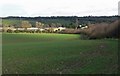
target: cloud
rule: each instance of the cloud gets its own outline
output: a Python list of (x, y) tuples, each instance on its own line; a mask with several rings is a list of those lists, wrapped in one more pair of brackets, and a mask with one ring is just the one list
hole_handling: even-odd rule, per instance
[[(78, 16), (82, 16), (95, 15), (99, 16), (106, 15), (117, 15), (118, 3), (119, 0), (1, 0), (0, 5), (0, 16), (69, 16), (67, 15), (71, 16), (75, 15)], [(2, 11), (2, 15), (1, 13)]]
[(3, 12), (1, 14), (4, 16), (15, 16), (24, 15), (28, 13), (22, 8), (23, 7), (18, 5), (12, 4), (5, 4), (1, 6), (1, 8), (0, 12)]

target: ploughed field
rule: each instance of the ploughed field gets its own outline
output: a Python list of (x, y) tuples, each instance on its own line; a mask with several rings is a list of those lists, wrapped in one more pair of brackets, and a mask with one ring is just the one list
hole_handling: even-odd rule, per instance
[(80, 35), (72, 34), (44, 34), (46, 33), (41, 34), (17, 33), (16, 34), (14, 33), (10, 34), (6, 33), (7, 34), (3, 33), (2, 36), (2, 70), (3, 74), (99, 74), (103, 73), (108, 74), (112, 74), (117, 73), (117, 69), (118, 65), (117, 66), (118, 61), (117, 57), (118, 47), (118, 40), (112, 39), (91, 40), (82, 40), (80, 39)]

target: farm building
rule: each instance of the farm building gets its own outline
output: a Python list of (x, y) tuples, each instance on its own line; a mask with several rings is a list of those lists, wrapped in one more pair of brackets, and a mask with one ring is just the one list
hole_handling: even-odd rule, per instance
[(3, 29), (2, 26), (1, 28), (0, 26), (0, 33)]
[(45, 30), (53, 30), (54, 32), (57, 31), (61, 31), (67, 29), (64, 27), (59, 27), (57, 28), (45, 28)]
[(32, 28), (27, 28), (28, 31), (36, 31), (40, 28), (30, 27)]
[(17, 28), (17, 30), (18, 30), (22, 31), (26, 29), (24, 28)]
[(67, 29), (64, 27), (60, 27), (56, 28), (53, 28), (53, 31), (61, 31)]

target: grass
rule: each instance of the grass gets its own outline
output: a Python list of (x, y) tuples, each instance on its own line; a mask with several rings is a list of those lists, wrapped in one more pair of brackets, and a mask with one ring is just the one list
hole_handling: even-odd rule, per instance
[(7, 19), (3, 19), (2, 22), (3, 24), (8, 26), (9, 25), (19, 25), (21, 23), (20, 20), (15, 20)]
[(32, 34), (22, 33), (18, 34), (12, 33), (14, 34), (3, 34), (2, 36), (3, 44), (2, 48), (3, 62), (3, 74), (35, 74), (62, 74), (60, 73), (67, 74), (113, 74), (117, 73), (117, 66), (118, 68), (117, 61), (117, 40), (112, 40), (108, 39), (104, 40), (80, 40), (80, 35), (68, 34)]

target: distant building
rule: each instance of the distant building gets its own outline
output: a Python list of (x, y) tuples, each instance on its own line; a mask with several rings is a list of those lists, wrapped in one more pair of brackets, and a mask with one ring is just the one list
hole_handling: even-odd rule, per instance
[(26, 30), (29, 31), (37, 31), (38, 30), (42, 32), (42, 31), (46, 30), (50, 30), (56, 32), (57, 31), (61, 31), (67, 29), (65, 27), (61, 27), (55, 28), (52, 27), (48, 28), (43, 28), (45, 29), (41, 28), (33, 27), (25, 29), (26, 28), (20, 28), (8, 27), (3, 27), (5, 28), (0, 27), (1, 32), (2, 30), (6, 30), (7, 31), (9, 29), (13, 31), (17, 30), (22, 31)]
[(27, 28), (28, 31), (36, 31), (40, 28), (32, 27), (31, 28)]
[(41, 29), (43, 28), (39, 29), (41, 32), (45, 30), (46, 29)]
[(45, 28), (45, 30), (53, 30), (54, 32), (57, 31), (61, 31), (67, 29), (64, 27), (59, 27), (57, 28)]
[(22, 31), (26, 30), (24, 29), (26, 28), (17, 28), (17, 30)]
[(64, 27), (58, 27), (58, 31), (59, 29), (61, 31), (67, 29)]
[(0, 28), (0, 32), (2, 32), (3, 28), (1, 26)]

